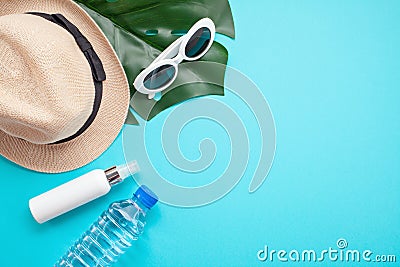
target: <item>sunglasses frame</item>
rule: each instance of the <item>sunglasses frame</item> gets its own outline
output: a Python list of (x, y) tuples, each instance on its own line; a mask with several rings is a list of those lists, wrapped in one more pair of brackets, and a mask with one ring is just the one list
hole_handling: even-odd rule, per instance
[[(178, 66), (183, 60), (190, 61), (194, 61), (199, 59), (207, 53), (211, 47), (214, 41), (216, 31), (214, 22), (209, 18), (203, 18), (194, 24), (190, 29), (187, 34), (182, 36), (175, 41), (168, 47), (145, 69), (137, 76), (133, 84), (136, 90), (141, 93), (147, 94), (149, 99), (153, 99), (156, 93), (160, 92), (166, 89), (173, 83), (176, 78), (178, 74)], [(156, 89), (149, 89), (145, 87), (144, 82), (145, 78), (152, 72), (158, 68), (165, 65), (170, 65), (174, 67), (175, 71), (174, 77), (167, 83), (163, 86)], [(189, 41), (196, 32), (202, 28), (209, 28), (211, 36), (208, 45), (204, 50), (204, 51), (195, 57), (187, 57), (185, 50), (187, 45)]]

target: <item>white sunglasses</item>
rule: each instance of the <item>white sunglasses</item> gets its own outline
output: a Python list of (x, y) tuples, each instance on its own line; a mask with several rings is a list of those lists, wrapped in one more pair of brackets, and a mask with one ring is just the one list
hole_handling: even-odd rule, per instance
[(137, 76), (133, 84), (136, 90), (144, 94), (148, 94), (148, 98), (150, 99), (154, 98), (155, 94), (164, 90), (170, 86), (176, 78), (178, 74), (178, 64), (184, 60), (189, 61), (197, 60), (206, 54), (212, 45), (215, 37), (215, 26), (212, 20), (208, 18), (203, 18), (194, 24), (187, 34), (184, 35), (175, 41), (167, 48), (145, 69)]

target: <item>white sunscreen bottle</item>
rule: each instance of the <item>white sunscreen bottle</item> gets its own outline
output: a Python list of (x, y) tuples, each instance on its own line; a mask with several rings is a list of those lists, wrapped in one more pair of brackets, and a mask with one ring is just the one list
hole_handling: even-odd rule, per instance
[(104, 171), (99, 169), (92, 171), (70, 181), (29, 200), (29, 208), (35, 220), (39, 223), (43, 223), (95, 199), (108, 193), (112, 186), (120, 183), (128, 177), (139, 171), (139, 167), (136, 161), (132, 161), (125, 165), (115, 166)]

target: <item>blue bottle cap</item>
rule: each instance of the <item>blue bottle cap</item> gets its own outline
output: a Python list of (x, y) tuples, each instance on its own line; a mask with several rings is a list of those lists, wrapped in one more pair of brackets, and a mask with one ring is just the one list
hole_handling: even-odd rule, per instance
[(147, 186), (143, 185), (142, 184), (137, 190), (134, 195), (148, 208), (150, 209), (157, 203), (158, 199), (157, 195), (150, 190)]

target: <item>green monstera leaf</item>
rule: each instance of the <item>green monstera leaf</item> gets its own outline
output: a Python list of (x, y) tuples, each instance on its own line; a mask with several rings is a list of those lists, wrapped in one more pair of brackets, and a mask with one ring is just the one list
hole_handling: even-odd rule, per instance
[[(209, 17), (215, 22), (217, 32), (232, 38), (235, 37), (233, 18), (228, 0), (89, 0), (76, 0), (97, 23), (112, 44), (125, 70), (130, 85), (131, 95), (137, 94), (131, 102), (131, 106), (142, 118), (149, 120), (168, 107), (192, 98), (207, 95), (224, 95), (224, 87), (206, 83), (193, 83), (193, 81), (208, 81), (207, 75), (214, 72), (209, 70), (205, 71), (190, 69), (189, 64), (182, 64), (179, 68), (179, 72), (176, 83), (185, 85), (176, 86), (171, 85), (172, 90), (163, 90), (161, 100), (149, 99), (144, 95), (136, 91), (132, 84), (138, 74), (152, 62), (162, 51), (183, 34), (197, 21), (204, 17)], [(201, 60), (226, 64), (228, 59), (228, 51), (220, 44), (215, 41), (210, 50)], [(216, 68), (213, 79), (220, 84), (224, 84), (225, 71), (221, 72), (220, 68)], [(137, 122), (133, 115), (129, 114), (127, 123), (136, 124)]]

